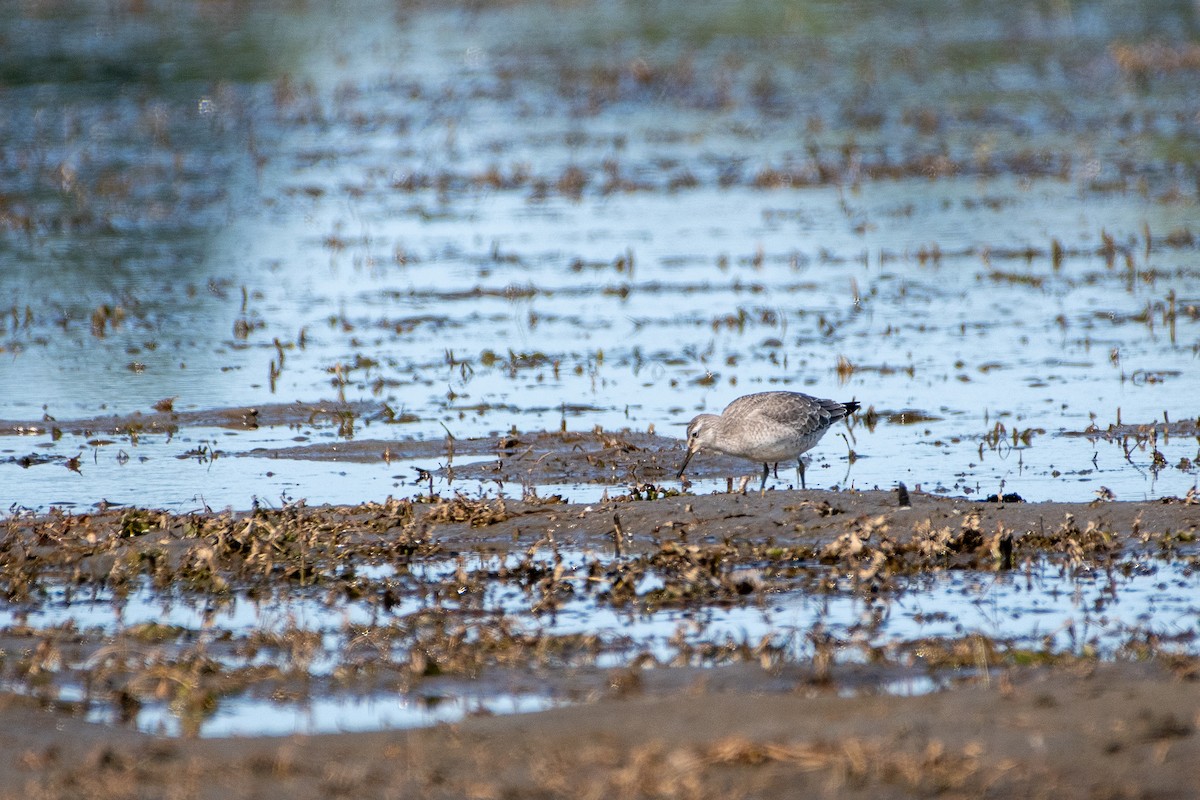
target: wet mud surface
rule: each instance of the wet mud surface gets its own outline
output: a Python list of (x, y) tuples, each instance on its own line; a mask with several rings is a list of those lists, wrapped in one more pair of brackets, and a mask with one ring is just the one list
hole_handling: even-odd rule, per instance
[(1194, 715), (1200, 683), (1152, 667), (1098, 665), (1007, 676), (990, 687), (978, 686), (924, 698), (881, 696), (842, 698), (818, 689), (778, 695), (696, 687), (669, 700), (638, 692), (594, 706), (547, 711), (534, 720), (519, 716), (475, 718), (433, 730), (256, 740), (162, 741), (85, 724), (65, 743), (54, 728), (57, 718), (11, 699), (0, 712), (7, 722), (3, 740), (22, 749), (21, 763), (0, 763), (4, 783), (49, 797), (69, 797), (83, 784), (98, 798), (132, 797), (134, 790), (184, 792), (193, 797), (323, 797), (339, 793), (395, 797), (727, 797), (748, 793), (761, 797), (828, 796), (873, 798), (926, 796), (1187, 797), (1200, 790), (1193, 764), (1200, 753)]
[[(2, 637), (7, 751), (0, 771), (50, 796), (62, 796), (87, 772), (99, 797), (168, 785), (202, 796), (377, 790), (445, 796), (533, 791), (580, 797), (606, 785), (632, 796), (715, 796), (731, 787), (786, 797), (797, 785), (862, 796), (1055, 789), (1056, 796), (1090, 796), (1102, 785), (1140, 793), (1157, 786), (1193, 791), (1200, 667), (1195, 606), (1200, 508), (1193, 497), (1172, 502), (1068, 504), (964, 501), (911, 492), (903, 509), (895, 492), (770, 491), (758, 494), (614, 498), (600, 504), (434, 497), (344, 508), (295, 507), (184, 516), (128, 508), (86, 515), (14, 516), (6, 522), (1, 579), (13, 615)], [(183, 741), (160, 735), (205, 736), (229, 709), (296, 708), (315, 707), (330, 698), (413, 702), (430, 710), (399, 727), (436, 721), (438, 704), (476, 697), (430, 732), (324, 735), (320, 724), (304, 737)], [(939, 576), (1015, 587), (1037, 617), (1037, 593), (1076, 593), (1070, 624), (1042, 628), (993, 600), (993, 629), (936, 629), (936, 620), (959, 613), (943, 601), (919, 607)], [(797, 627), (788, 601), (816, 597), (825, 608)], [(1139, 574), (1166, 591), (1138, 606)], [(722, 628), (720, 616), (741, 610), (743, 630)], [(892, 616), (919, 619), (916, 632), (891, 626)], [(842, 599), (855, 605), (851, 620), (837, 618)], [(767, 623), (756, 631), (745, 621), (758, 614)]]

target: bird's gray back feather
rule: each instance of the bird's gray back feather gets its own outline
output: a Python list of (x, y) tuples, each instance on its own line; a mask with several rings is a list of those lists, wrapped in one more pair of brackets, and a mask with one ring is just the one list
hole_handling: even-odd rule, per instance
[(775, 423), (792, 429), (795, 435), (803, 437), (814, 434), (829, 427), (849, 414), (849, 410), (841, 402), (817, 398), (802, 393), (777, 391), (746, 395), (735, 400), (726, 407), (722, 416), (750, 420), (757, 417), (768, 423)]

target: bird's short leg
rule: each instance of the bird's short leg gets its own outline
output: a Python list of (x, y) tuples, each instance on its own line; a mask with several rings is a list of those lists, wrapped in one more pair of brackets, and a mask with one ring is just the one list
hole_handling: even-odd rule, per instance
[(798, 479), (802, 489), (806, 489), (805, 480), (805, 467), (802, 458), (798, 457), (797, 460), (797, 471)]
[(743, 475), (740, 481), (739, 492), (741, 495), (745, 496), (747, 486), (752, 476), (747, 475)]
[(765, 489), (766, 483), (768, 479), (769, 473), (769, 467), (767, 463), (763, 463), (763, 473), (762, 482), (760, 488), (760, 495), (765, 493)]
[(774, 462), (773, 467), (774, 476), (777, 480), (778, 478), (778, 462)]

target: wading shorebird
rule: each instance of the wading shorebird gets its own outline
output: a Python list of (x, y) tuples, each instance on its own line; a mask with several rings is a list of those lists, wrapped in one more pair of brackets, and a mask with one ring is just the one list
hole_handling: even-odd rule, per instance
[(802, 454), (811, 449), (834, 424), (858, 410), (860, 404), (855, 401), (840, 402), (813, 397), (799, 392), (774, 391), (744, 395), (730, 403), (720, 415), (701, 414), (692, 419), (687, 428), (687, 451), (676, 478), (681, 478), (692, 456), (704, 448), (764, 464), (760, 493), (764, 492), (771, 464), (796, 458), (799, 485), (805, 489), (805, 471)]

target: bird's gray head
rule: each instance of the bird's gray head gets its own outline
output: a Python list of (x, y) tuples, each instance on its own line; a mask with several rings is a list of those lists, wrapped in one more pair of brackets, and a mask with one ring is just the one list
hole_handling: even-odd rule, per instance
[(716, 438), (716, 429), (721, 419), (718, 415), (710, 414), (700, 414), (692, 419), (687, 428), (687, 447), (690, 452), (695, 452), (708, 445)]
[(716, 430), (721, 420), (719, 416), (711, 414), (700, 414), (692, 419), (687, 429), (686, 451), (684, 460), (678, 472), (677, 477), (682, 477), (684, 471), (692, 456), (706, 446), (710, 445), (716, 438)]

